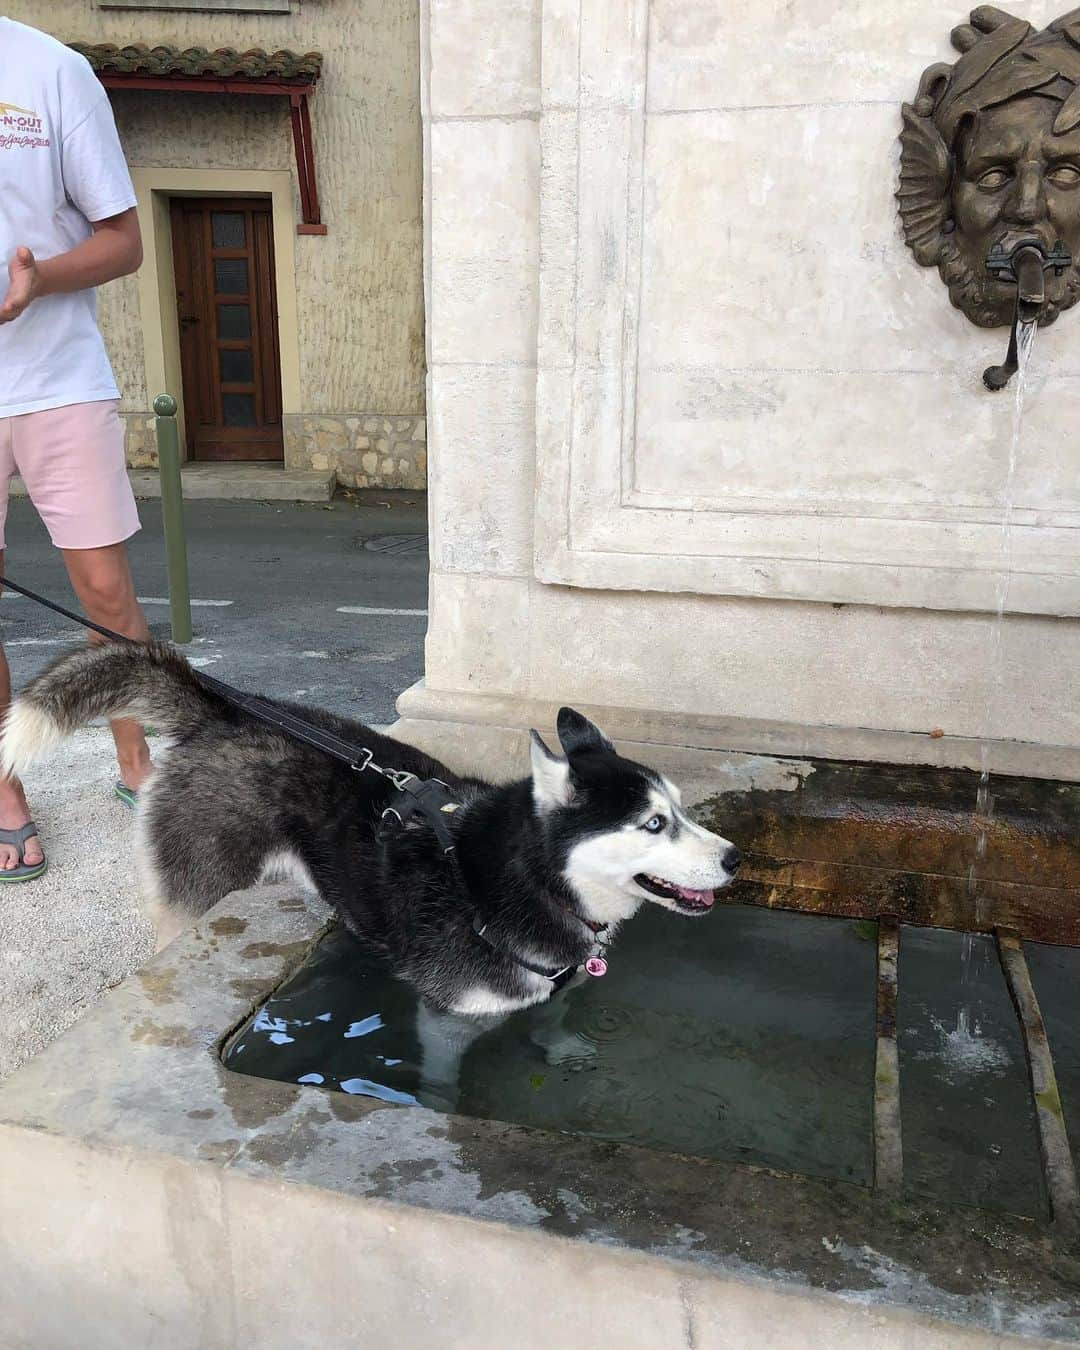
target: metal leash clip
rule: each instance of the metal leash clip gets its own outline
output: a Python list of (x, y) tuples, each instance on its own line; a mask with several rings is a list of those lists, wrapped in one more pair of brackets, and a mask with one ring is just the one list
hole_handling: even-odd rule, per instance
[(447, 818), (459, 809), (460, 805), (451, 795), (449, 785), (438, 779), (420, 780), (405, 771), (381, 771), (393, 780), (403, 794), (394, 805), (385, 807), (375, 836), (380, 843), (385, 843), (405, 827), (415, 815), (420, 814), (433, 829), (444, 854), (453, 854), (455, 844), (449, 829)]

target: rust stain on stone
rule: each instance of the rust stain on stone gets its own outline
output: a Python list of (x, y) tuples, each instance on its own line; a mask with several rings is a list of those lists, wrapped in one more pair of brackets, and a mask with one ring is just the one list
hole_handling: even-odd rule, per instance
[(229, 982), (230, 989), (240, 998), (249, 1003), (260, 1000), (271, 991), (266, 979), (246, 979), (236, 978)]
[(219, 936), (236, 936), (246, 931), (248, 924), (247, 920), (234, 916), (223, 916), (210, 922), (210, 931)]
[(305, 941), (281, 944), (269, 941), (261, 941), (248, 944), (242, 950), (240, 955), (246, 959), (257, 959), (278, 956), (287, 959), (298, 957), (306, 951), (310, 944)]
[(326, 1104), (337, 1120), (345, 1122), (354, 1122), (362, 1119), (372, 1112), (378, 1110), (394, 1110), (401, 1109), (391, 1104), (360, 1096), (349, 1096), (335, 1092), (328, 1092), (326, 1096)]
[(1080, 945), (1080, 839), (1074, 823), (1080, 818), (1080, 785), (1000, 776), (992, 779), (990, 809), (976, 810), (980, 775), (970, 771), (820, 762), (794, 791), (727, 792), (701, 805), (699, 817), (738, 844), (746, 860), (738, 883), (723, 895), (730, 901), (861, 918), (888, 913), (905, 922), (978, 932), (1010, 927), (1028, 939)]
[(246, 1129), (255, 1129), (290, 1110), (301, 1094), (299, 1086), (250, 1077), (236, 1073), (224, 1072), (221, 1082), (223, 1103), (231, 1113), (236, 1124)]
[(133, 1041), (160, 1046), (174, 1048), (190, 1047), (196, 1043), (190, 1028), (182, 1025), (166, 1025), (157, 1023), (147, 1019), (132, 1028), (130, 1036)]
[(370, 1180), (377, 1195), (392, 1198), (399, 1187), (413, 1182), (436, 1181), (442, 1179), (444, 1172), (437, 1159), (401, 1159), (380, 1164), (370, 1172)]
[(232, 1138), (221, 1140), (204, 1142), (200, 1144), (197, 1151), (200, 1158), (205, 1161), (216, 1164), (225, 1163), (234, 1156), (241, 1143), (240, 1139)]
[(312, 1108), (300, 1115), (289, 1127), (280, 1133), (263, 1132), (248, 1142), (247, 1156), (271, 1166), (279, 1167), (292, 1161), (301, 1161), (317, 1149), (326, 1149), (334, 1146), (335, 1138), (320, 1133), (322, 1127), (332, 1119), (329, 1113)]
[(158, 968), (143, 968), (137, 972), (138, 978), (148, 998), (155, 1004), (171, 1003), (177, 1000), (176, 982), (177, 972), (173, 967)]

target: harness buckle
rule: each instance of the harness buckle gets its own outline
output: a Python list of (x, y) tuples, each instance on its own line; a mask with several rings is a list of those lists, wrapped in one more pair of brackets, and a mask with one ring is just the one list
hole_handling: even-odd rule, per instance
[(356, 772), (361, 772), (367, 769), (372, 763), (374, 757), (372, 751), (366, 747), (362, 747), (361, 752), (364, 757), (362, 762), (353, 762), (351, 768)]

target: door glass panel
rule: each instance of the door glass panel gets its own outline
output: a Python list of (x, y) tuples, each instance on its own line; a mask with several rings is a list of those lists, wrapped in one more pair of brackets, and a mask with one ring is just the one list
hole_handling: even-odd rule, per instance
[(219, 305), (217, 306), (218, 318), (218, 338), (228, 340), (250, 340), (250, 310), (247, 304)]
[(212, 236), (213, 246), (217, 248), (245, 248), (245, 217), (243, 212), (211, 212)]
[(248, 289), (248, 262), (244, 257), (235, 259), (214, 259), (215, 292), (226, 294), (246, 294)]
[(219, 362), (220, 378), (223, 383), (252, 383), (254, 378), (252, 354), (250, 350), (233, 350), (221, 349), (219, 353)]
[(223, 424), (227, 427), (247, 427), (256, 425), (255, 400), (253, 395), (246, 394), (224, 393), (222, 397)]

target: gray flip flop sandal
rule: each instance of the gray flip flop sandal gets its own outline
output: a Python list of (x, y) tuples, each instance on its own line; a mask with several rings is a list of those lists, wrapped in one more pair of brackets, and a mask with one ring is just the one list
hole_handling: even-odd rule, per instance
[(38, 833), (35, 823), (31, 820), (21, 827), (14, 829), (0, 829), (0, 843), (11, 845), (17, 849), (20, 862), (16, 867), (5, 870), (0, 868), (0, 884), (32, 881), (46, 871), (48, 864), (46, 857), (40, 863), (28, 864), (23, 861), (25, 851), (24, 846), (27, 840)]

